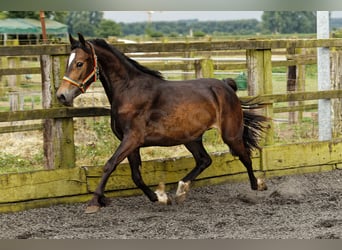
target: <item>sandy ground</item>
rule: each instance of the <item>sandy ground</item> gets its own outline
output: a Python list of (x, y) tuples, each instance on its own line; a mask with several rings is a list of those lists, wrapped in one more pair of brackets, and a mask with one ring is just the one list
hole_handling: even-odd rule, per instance
[(268, 180), (269, 190), (262, 192), (251, 191), (247, 182), (241, 183), (232, 183), (191, 189), (190, 193), (184, 204), (180, 205), (164, 206), (152, 203), (144, 196), (112, 198), (110, 205), (104, 208), (97, 214), (87, 215), (83, 213), (86, 204), (80, 204), (60, 205), (47, 208), (33, 209), (21, 212), (6, 214), (0, 214), (0, 239), (26, 239), (30, 238), (47, 239), (133, 239), (215, 239), (219, 238), (232, 239), (338, 239), (342, 238), (342, 169), (329, 172), (291, 176), (276, 177)]

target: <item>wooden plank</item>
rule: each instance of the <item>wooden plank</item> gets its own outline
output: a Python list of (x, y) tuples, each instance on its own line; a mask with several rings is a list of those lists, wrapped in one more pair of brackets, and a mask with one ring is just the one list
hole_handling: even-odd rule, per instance
[[(191, 64), (181, 62), (177, 63), (173, 62), (165, 63), (147, 62), (149, 63), (142, 62), (143, 65), (155, 70), (163, 71), (180, 70), (186, 71), (190, 71), (194, 70), (194, 66), (192, 62)], [(246, 62), (218, 62), (214, 60), (213, 59), (214, 64), (213, 65), (215, 71), (234, 70), (245, 69), (248, 67), (247, 66)], [(316, 60), (303, 60), (299, 62), (297, 61), (272, 61), (272, 67), (290, 66), (292, 65), (303, 64), (307, 65), (312, 64), (316, 64)], [(192, 67), (188, 67), (189, 64)]]
[(5, 133), (22, 132), (27, 131), (42, 130), (43, 127), (41, 123), (39, 124), (35, 124), (21, 125), (5, 126), (1, 126), (0, 129), (0, 134)]
[[(182, 157), (180, 158), (166, 159), (142, 162), (142, 176), (146, 184), (150, 186), (156, 186), (161, 182), (168, 184), (175, 184), (194, 168), (195, 163), (192, 157)], [(246, 169), (237, 158), (228, 153), (223, 153), (219, 154), (212, 154), (213, 164), (198, 176), (197, 180), (206, 179), (239, 174), (246, 174)], [(115, 171), (110, 177), (106, 186), (106, 190), (109, 191), (129, 189), (137, 188), (131, 179), (131, 172), (128, 164), (124, 163), (119, 165)], [(97, 186), (100, 181), (102, 174), (102, 167), (85, 167), (88, 180), (88, 187), (91, 192), (95, 191)], [(260, 170), (260, 158), (256, 155), (253, 159), (254, 169), (256, 172)]]
[(70, 53), (70, 45), (68, 44), (63, 45), (59, 44), (60, 45), (30, 45), (8, 46), (0, 46), (0, 56), (22, 56), (41, 55), (64, 55)]
[(0, 175), (0, 186), (1, 188), (0, 203), (5, 203), (31, 200), (75, 195), (87, 193), (88, 192), (87, 188), (86, 179), (83, 170), (79, 168), (73, 168), (71, 169), (67, 169), (45, 170), (33, 172), (14, 174), (10, 174)]
[(270, 39), (251, 39), (247, 40), (234, 40), (222, 41), (200, 42), (180, 42), (158, 43), (117, 44), (112, 44), (121, 51), (125, 53), (142, 52), (167, 52), (172, 51), (176, 52), (193, 51), (216, 51), (227, 50), (256, 49), (275, 49), (292, 47), (303, 48), (332, 47), (341, 47), (342, 43), (341, 39)]
[(40, 109), (23, 111), (7, 112), (0, 112), (0, 122), (19, 121), (29, 120), (44, 119), (57, 118), (84, 117), (101, 116), (105, 116), (110, 115), (110, 108), (100, 107), (78, 108), (68, 108), (62, 107), (64, 108), (60, 108)]
[(273, 111), (275, 113), (282, 113), (298, 111), (306, 111), (317, 110), (318, 106), (318, 104), (309, 104), (305, 105), (299, 105), (288, 107), (275, 107)]
[(0, 75), (13, 75), (30, 74), (40, 74), (41, 72), (41, 71), (40, 67), (28, 67), (24, 68), (4, 68), (0, 69)]
[(249, 100), (253, 98), (254, 98), (255, 102), (266, 103), (271, 103), (295, 101), (311, 100), (326, 99), (341, 98), (342, 96), (342, 90), (325, 90), (323, 91), (310, 91), (300, 92), (300, 91), (292, 93), (280, 94), (270, 94), (262, 95), (255, 97), (241, 97), (241, 100)]
[[(210, 41), (200, 42), (174, 42), (162, 43), (158, 42), (154, 43), (145, 43), (127, 44), (119, 43), (117, 44), (113, 43), (114, 46), (124, 53), (145, 52), (165, 52), (206, 51), (236, 50), (249, 49), (275, 49), (292, 47), (303, 48), (330, 47), (341, 47), (342, 43), (341, 39), (261, 39), (249, 39), (247, 40)], [(67, 55), (70, 51), (70, 44), (65, 44), (63, 45), (32, 45), (10, 46), (0, 46), (0, 56), (14, 56), (47, 55)]]
[(340, 141), (336, 141), (332, 142), (328, 141), (326, 142), (315, 142), (294, 144), (266, 147), (262, 148), (262, 165), (264, 171), (287, 169), (294, 168), (298, 168), (308, 166), (314, 166), (333, 165), (341, 162), (342, 156), (342, 145)]

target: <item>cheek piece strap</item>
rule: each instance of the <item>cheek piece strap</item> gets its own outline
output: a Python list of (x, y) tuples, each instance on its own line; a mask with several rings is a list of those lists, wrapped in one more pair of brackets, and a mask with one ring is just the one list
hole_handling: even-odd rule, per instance
[(79, 88), (82, 93), (85, 93), (89, 86), (99, 78), (99, 70), (97, 62), (97, 57), (95, 53), (94, 47), (89, 43), (88, 44), (90, 45), (92, 53), (93, 60), (93, 65), (94, 65), (93, 69), (88, 75), (82, 82), (78, 82), (66, 76), (63, 77), (63, 80), (67, 81), (68, 83), (75, 86)]

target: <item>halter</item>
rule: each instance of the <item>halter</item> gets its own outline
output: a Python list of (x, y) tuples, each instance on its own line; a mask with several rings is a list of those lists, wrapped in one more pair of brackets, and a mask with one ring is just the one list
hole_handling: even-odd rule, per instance
[(94, 47), (90, 44), (92, 43), (88, 43), (91, 49), (93, 59), (94, 59), (93, 65), (94, 65), (93, 69), (89, 74), (82, 82), (78, 82), (66, 76), (63, 77), (63, 80), (67, 81), (68, 83), (77, 87), (81, 90), (82, 93), (85, 93), (89, 86), (99, 78), (99, 70), (97, 62), (97, 57), (95, 53)]

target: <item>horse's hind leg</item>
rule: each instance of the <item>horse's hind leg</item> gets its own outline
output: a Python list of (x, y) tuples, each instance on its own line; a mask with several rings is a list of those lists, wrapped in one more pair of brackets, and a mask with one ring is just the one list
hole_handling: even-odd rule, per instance
[(232, 154), (238, 156), (240, 161), (242, 162), (245, 167), (246, 167), (252, 190), (265, 190), (268, 188), (267, 187), (263, 180), (259, 179), (258, 179), (254, 176), (251, 159), (248, 153), (242, 140), (243, 139), (227, 140), (223, 139), (226, 144), (230, 147)]
[(177, 203), (181, 203), (184, 201), (189, 190), (190, 183), (203, 171), (210, 165), (212, 161), (205, 149), (202, 142), (202, 137), (201, 137), (196, 140), (185, 144), (185, 146), (192, 154), (196, 162), (196, 165), (194, 169), (190, 172), (179, 182), (178, 187), (176, 193), (176, 201)]
[(141, 159), (140, 155), (139, 148), (132, 153), (128, 156), (128, 159), (130, 164), (133, 182), (135, 183), (137, 187), (141, 189), (144, 193), (150, 200), (150, 201), (154, 202), (158, 201), (163, 204), (171, 204), (171, 201), (167, 196), (164, 190), (164, 185), (160, 185), (156, 192), (153, 192), (144, 182), (142, 178), (140, 170), (141, 166)]

